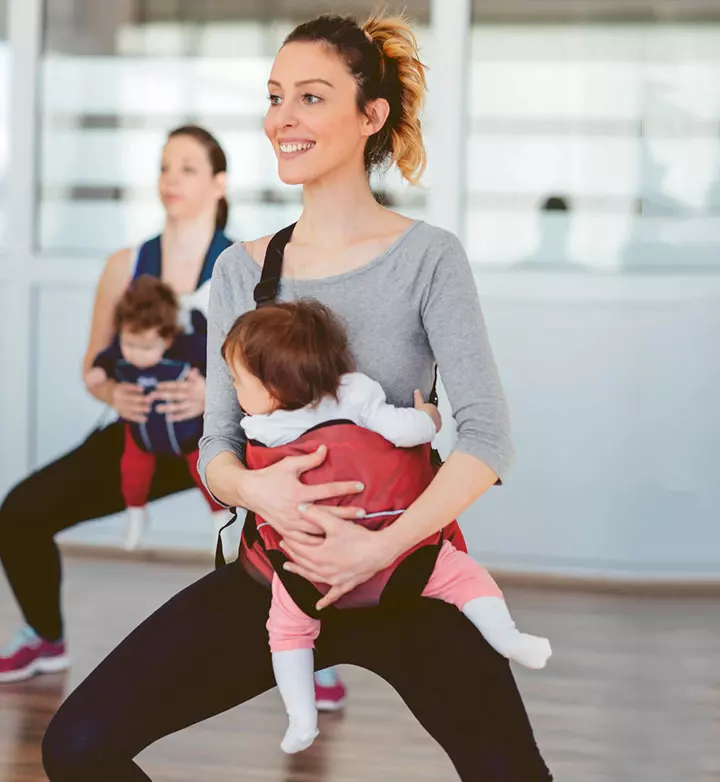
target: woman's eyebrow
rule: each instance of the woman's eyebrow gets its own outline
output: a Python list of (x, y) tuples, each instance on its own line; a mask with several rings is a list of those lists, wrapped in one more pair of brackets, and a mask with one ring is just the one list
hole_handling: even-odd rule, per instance
[[(326, 80), (321, 78), (311, 78), (309, 79), (302, 80), (295, 82), (295, 86), (297, 87), (306, 85), (312, 83), (321, 83), (331, 88), (335, 88), (332, 84)], [(267, 85), (271, 85), (281, 87), (280, 82), (273, 80), (269, 80)]]

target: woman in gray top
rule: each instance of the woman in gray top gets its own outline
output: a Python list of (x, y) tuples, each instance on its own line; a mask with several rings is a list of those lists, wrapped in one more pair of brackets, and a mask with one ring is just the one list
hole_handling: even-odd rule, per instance
[[(236, 317), (251, 307), (269, 237), (229, 248), (216, 264), (211, 292), (205, 433), (201, 445), (200, 470), (212, 492), (227, 505), (245, 507), (272, 521), (293, 561), (287, 568), (310, 580), (332, 585), (322, 604), (327, 605), (448, 524), (504, 475), (512, 456), (505, 402), (487, 339), (472, 274), (462, 248), (454, 235), (420, 222), (414, 222), (376, 204), (369, 187), (368, 171), (391, 160), (409, 182), (417, 181), (426, 162), (418, 117), (426, 86), (413, 35), (401, 19), (373, 18), (361, 28), (353, 20), (323, 16), (293, 31), (276, 57), (268, 85), (271, 98), (264, 127), (277, 156), (280, 179), (303, 186), (304, 210), (285, 252), (279, 299), (315, 297), (344, 319), (358, 369), (381, 383), (392, 405), (412, 405), (414, 388), (429, 394), (437, 361), (458, 427), (457, 446), (430, 486), (393, 525), (378, 532), (345, 522), (360, 508), (313, 505), (318, 500), (361, 492), (354, 481), (308, 486), (298, 476), (325, 460), (324, 448), (309, 456), (287, 458), (265, 469), (249, 471), (243, 465), (242, 427), (232, 380), (219, 354), (221, 342)], [(241, 559), (216, 571), (173, 598), (130, 635), (67, 700), (49, 727), (44, 742), (44, 765), (51, 782), (132, 781), (148, 779), (132, 759), (154, 740), (250, 699), (274, 686), (265, 624), (270, 600), (268, 585), (250, 577)], [(476, 782), (546, 781), (552, 779), (540, 755), (506, 659), (495, 653), (460, 613), (442, 602), (417, 597), (401, 603), (327, 613), (316, 651), (317, 667), (351, 662), (380, 674), (399, 692), (418, 719), (447, 752), (462, 780)]]

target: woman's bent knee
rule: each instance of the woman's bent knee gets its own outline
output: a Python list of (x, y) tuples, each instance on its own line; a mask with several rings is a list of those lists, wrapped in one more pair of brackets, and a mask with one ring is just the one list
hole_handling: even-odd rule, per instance
[(25, 480), (12, 488), (0, 503), (0, 537), (18, 533), (27, 528), (27, 519), (31, 514), (34, 507), (37, 511), (37, 496), (33, 501), (28, 495)]
[(101, 778), (96, 775), (101, 772), (101, 759), (103, 751), (97, 732), (89, 723), (77, 724), (65, 719), (62, 707), (49, 724), (42, 742), (42, 752), (43, 766), (50, 782), (84, 782)]

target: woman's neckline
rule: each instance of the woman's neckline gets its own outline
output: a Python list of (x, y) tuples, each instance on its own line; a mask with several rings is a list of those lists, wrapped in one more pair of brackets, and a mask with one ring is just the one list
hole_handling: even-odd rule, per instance
[[(220, 233), (224, 233), (222, 229), (216, 227), (212, 235), (209, 243), (203, 256), (194, 281), (194, 287), (188, 291), (179, 292), (171, 285), (177, 296), (182, 297), (186, 297), (192, 295), (197, 292), (201, 285), (204, 273), (213, 247)], [(166, 279), (163, 279), (163, 273), (167, 268), (165, 261), (163, 247), (163, 242), (165, 235), (164, 231), (157, 236), (159, 243), (159, 260), (158, 279), (169, 285)]]
[[(315, 285), (336, 282), (365, 272), (383, 262), (399, 248), (416, 228), (423, 224), (423, 220), (412, 220), (410, 224), (383, 252), (361, 265), (346, 271), (320, 277), (302, 278), (282, 276), (280, 281), (292, 282), (293, 285), (303, 285), (308, 284)], [(239, 244), (246, 262), (260, 275), (261, 267), (250, 254), (243, 243)]]

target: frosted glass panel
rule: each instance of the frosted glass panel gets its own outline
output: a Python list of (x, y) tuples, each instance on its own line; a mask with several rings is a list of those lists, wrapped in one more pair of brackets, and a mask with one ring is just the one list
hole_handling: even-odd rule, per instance
[[(49, 253), (106, 253), (120, 246), (136, 243), (161, 228), (163, 216), (155, 191), (161, 149), (169, 129), (190, 122), (207, 127), (218, 139), (228, 155), (230, 216), (229, 231), (235, 238), (248, 238), (270, 232), (298, 217), (301, 191), (278, 182), (275, 157), (263, 133), (262, 122), (267, 106), (266, 82), (276, 49), (296, 23), (327, 11), (327, 4), (314, 0), (295, 2), (240, 3), (211, 0), (189, 4), (163, 0), (149, 0), (132, 6), (85, 0), (46, 0), (45, 52), (41, 64), (41, 135), (39, 140), (40, 198), (36, 234), (39, 250)], [(394, 205), (410, 216), (423, 217), (425, 209), (425, 193), (408, 189), (394, 173), (375, 178), (372, 184)], [(416, 30), (422, 49), (427, 52), (429, 0), (402, 3), (416, 23)], [(362, 20), (377, 6), (374, 0), (350, 0), (333, 4), (333, 12), (352, 12)]]
[(465, 236), (471, 259), (482, 264), (524, 268), (556, 266), (560, 268), (641, 269), (720, 267), (720, 16), (717, 21), (669, 25), (647, 22), (603, 24), (475, 24), (472, 29), (472, 62), (469, 75), (468, 129)]

